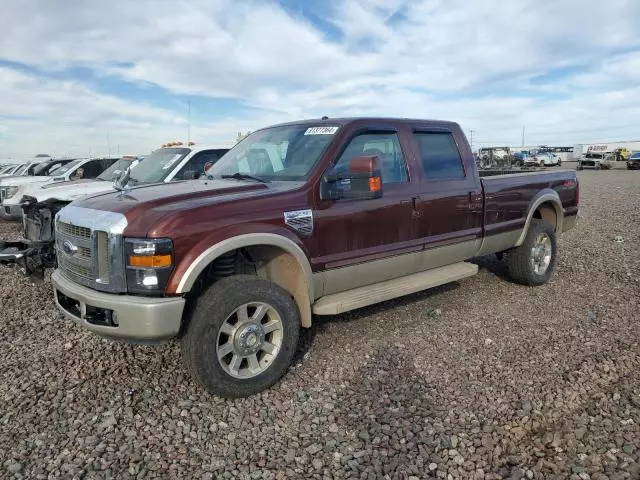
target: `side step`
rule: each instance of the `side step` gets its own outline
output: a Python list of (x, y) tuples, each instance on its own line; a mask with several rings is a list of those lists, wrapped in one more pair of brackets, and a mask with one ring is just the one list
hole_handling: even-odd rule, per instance
[(478, 265), (463, 262), (449, 265), (383, 282), (325, 296), (317, 300), (312, 307), (313, 313), (317, 315), (334, 315), (424, 290), (475, 275), (478, 271)]

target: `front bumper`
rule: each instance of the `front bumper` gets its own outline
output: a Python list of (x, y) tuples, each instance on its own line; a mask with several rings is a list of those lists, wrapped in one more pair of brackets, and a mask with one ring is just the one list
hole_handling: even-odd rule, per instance
[(627, 162), (627, 167), (630, 169), (640, 169), (640, 162), (635, 161), (633, 162)]
[(185, 300), (181, 297), (167, 298), (158, 298), (102, 293), (74, 283), (57, 270), (51, 276), (56, 304), (63, 315), (78, 325), (102, 336), (140, 342), (164, 340), (176, 336), (180, 329)]
[(6, 220), (21, 220), (23, 213), (22, 208), (19, 204), (13, 205), (4, 205), (4, 204), (0, 206), (0, 217)]

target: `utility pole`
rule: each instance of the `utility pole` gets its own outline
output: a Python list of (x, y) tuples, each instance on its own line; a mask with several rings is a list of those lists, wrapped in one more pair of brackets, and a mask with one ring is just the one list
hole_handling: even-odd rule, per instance
[(189, 145), (191, 141), (190, 138), (190, 99), (187, 103), (188, 115), (188, 132), (187, 145)]
[(473, 137), (474, 131), (472, 128), (470, 131), (470, 147), (473, 152)]
[(525, 143), (525, 127), (523, 124), (522, 131), (522, 145), (520, 146), (524, 147)]

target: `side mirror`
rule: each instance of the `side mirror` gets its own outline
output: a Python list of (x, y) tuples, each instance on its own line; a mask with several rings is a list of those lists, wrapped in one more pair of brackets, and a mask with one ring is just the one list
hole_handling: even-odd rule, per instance
[(115, 170), (112, 174), (112, 178), (111, 176), (112, 181), (116, 181), (122, 175), (122, 171), (120, 170)]
[(321, 191), (321, 199), (325, 200), (348, 199), (370, 199), (382, 197), (382, 179), (380, 165), (380, 160), (378, 156), (360, 156), (350, 159), (347, 172), (340, 172), (333, 168), (326, 172), (323, 178), (323, 187)]

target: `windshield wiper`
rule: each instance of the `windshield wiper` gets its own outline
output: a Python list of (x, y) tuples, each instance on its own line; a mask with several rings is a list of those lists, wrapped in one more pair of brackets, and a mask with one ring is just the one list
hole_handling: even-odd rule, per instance
[(237, 172), (231, 175), (220, 175), (222, 176), (219, 178), (225, 179), (230, 179), (245, 180), (247, 179), (257, 181), (263, 183), (268, 183), (267, 180), (248, 174), (240, 173), (241, 172)]

